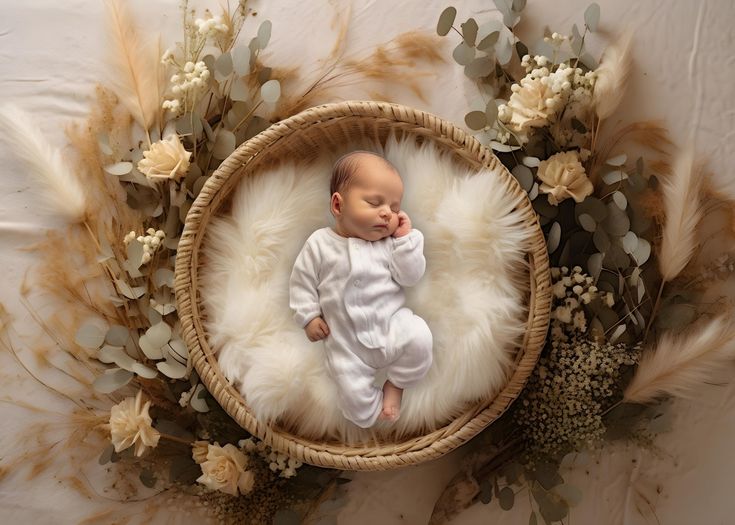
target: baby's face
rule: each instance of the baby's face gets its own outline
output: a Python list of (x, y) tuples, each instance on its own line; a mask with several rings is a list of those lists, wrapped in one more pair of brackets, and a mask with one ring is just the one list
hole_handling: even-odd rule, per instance
[(368, 157), (361, 160), (356, 174), (347, 189), (341, 193), (341, 207), (336, 211), (333, 201), (333, 210), (337, 224), (337, 232), (344, 236), (355, 237), (370, 241), (376, 241), (392, 235), (398, 226), (398, 212), (400, 211), (403, 192), (403, 183), (398, 173), (388, 167), (379, 159)]

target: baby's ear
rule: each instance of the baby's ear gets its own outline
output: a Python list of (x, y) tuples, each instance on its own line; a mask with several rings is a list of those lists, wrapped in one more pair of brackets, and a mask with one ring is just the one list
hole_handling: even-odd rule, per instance
[(330, 206), (330, 210), (333, 216), (338, 217), (342, 214), (343, 199), (340, 193), (336, 192), (332, 194), (331, 199)]

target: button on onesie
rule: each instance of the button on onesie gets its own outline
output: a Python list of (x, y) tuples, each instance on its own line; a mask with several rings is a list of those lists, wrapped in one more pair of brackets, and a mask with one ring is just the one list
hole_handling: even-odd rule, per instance
[(330, 335), (324, 340), (328, 369), (338, 388), (340, 408), (346, 418), (363, 428), (373, 426), (382, 408), (382, 389), (373, 385), (376, 369), (385, 368), (389, 380), (399, 388), (410, 388), (426, 375), (432, 362), (432, 336), (426, 322), (404, 306), (405, 296), (402, 286), (414, 286), (424, 273), (423, 236), (416, 228), (401, 238), (387, 237), (378, 241), (342, 237), (330, 228), (323, 228), (313, 233), (306, 242), (295, 262), (290, 281), (290, 303), (296, 321), (303, 327), (316, 317), (322, 315), (330, 329)]

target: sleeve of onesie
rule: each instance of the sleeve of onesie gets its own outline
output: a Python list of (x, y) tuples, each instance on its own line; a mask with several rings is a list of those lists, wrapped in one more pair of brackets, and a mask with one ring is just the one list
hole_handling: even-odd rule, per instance
[(418, 283), (425, 271), (426, 263), (423, 251), (424, 240), (423, 235), (418, 229), (412, 229), (410, 233), (402, 237), (393, 239), (393, 250), (390, 265), (391, 274), (394, 280), (402, 286), (413, 286)]
[(319, 252), (314, 243), (313, 238), (309, 238), (298, 255), (291, 273), (289, 284), (289, 292), (290, 306), (294, 313), (294, 319), (302, 327), (321, 314), (317, 287), (319, 280)]

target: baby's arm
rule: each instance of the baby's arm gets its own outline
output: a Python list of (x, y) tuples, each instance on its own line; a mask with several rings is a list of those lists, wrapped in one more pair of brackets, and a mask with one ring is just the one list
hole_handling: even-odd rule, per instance
[(426, 263), (423, 252), (424, 236), (418, 229), (412, 229), (410, 220), (405, 212), (400, 212), (404, 217), (399, 216), (399, 225), (393, 239), (393, 251), (390, 266), (392, 277), (397, 283), (403, 286), (414, 286), (424, 274)]
[[(312, 322), (321, 316), (317, 286), (319, 281), (319, 273), (320, 259), (318, 251), (309, 238), (300, 252), (294, 264), (289, 283), (290, 306), (294, 313), (294, 318), (297, 323), (306, 330), (310, 340), (314, 340), (308, 329)], [(326, 323), (322, 319), (321, 321), (326, 328)]]

